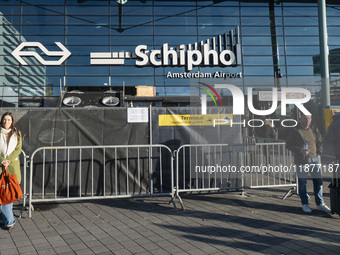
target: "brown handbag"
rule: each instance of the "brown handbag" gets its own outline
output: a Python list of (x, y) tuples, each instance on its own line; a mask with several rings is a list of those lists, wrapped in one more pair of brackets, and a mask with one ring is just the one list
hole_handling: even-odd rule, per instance
[(16, 175), (9, 175), (8, 168), (6, 167), (5, 171), (2, 172), (2, 175), (0, 181), (0, 204), (2, 205), (6, 205), (14, 202), (23, 197), (22, 189), (21, 188), (19, 183), (18, 182)]

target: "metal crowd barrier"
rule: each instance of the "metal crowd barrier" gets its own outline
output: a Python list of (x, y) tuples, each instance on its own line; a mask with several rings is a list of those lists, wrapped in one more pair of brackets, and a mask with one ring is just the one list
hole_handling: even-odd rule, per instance
[(203, 192), (225, 190), (241, 190), (243, 195), (243, 190), (247, 188), (292, 187), (296, 187), (297, 183), (292, 153), (285, 148), (285, 143), (274, 143), (228, 144), (215, 144), (183, 145), (173, 154), (176, 158), (176, 181), (175, 194), (184, 210), (182, 201), (179, 195), (180, 192)]
[(166, 195), (173, 197), (174, 191), (173, 162), (173, 158), (171, 150), (166, 145), (121, 145), (117, 146), (75, 146), (45, 147), (39, 148), (32, 153), (30, 162), (29, 199), (29, 218), (33, 209), (33, 203), (38, 202), (65, 201), (92, 199), (123, 198), (124, 197)]
[(20, 212), (19, 217), (20, 219), (22, 216), (22, 214), (25, 209), (26, 205), (26, 200), (28, 196), (27, 191), (27, 183), (26, 178), (27, 170), (27, 159), (29, 158), (23, 150), (21, 150), (21, 152), (23, 156), (23, 174), (22, 178), (23, 182), (23, 201), (22, 208)]

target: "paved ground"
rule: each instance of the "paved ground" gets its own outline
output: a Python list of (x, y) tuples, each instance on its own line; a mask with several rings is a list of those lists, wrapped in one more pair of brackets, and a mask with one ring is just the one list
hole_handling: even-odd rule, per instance
[[(36, 205), (31, 220), (24, 211), (22, 218), (17, 220), (16, 226), (12, 231), (0, 230), (0, 255), (11, 254), (130, 254), (278, 254), (339, 254), (340, 246), (340, 217), (315, 210), (309, 215), (304, 214), (300, 208), (299, 197), (295, 195), (284, 200), (281, 199), (286, 192), (287, 188), (247, 190), (246, 196), (242, 196), (238, 193), (225, 193), (201, 195), (182, 195), (186, 211), (182, 211), (177, 200), (177, 209), (168, 204), (169, 199), (165, 197), (105, 200), (79, 202), (55, 204), (44, 204)], [(325, 202), (329, 205), (329, 197), (328, 180), (324, 184)], [(14, 213), (19, 214), (20, 205), (16, 204)], [(315, 205), (311, 203), (312, 210)], [(310, 194), (312, 189), (309, 185)]]

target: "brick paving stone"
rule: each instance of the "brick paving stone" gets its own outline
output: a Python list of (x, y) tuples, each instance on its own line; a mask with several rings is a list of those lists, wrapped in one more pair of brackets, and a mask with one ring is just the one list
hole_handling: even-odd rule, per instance
[[(337, 254), (340, 247), (339, 238), (340, 218), (329, 215), (315, 210), (309, 215), (304, 214), (301, 209), (299, 197), (295, 196), (282, 200), (282, 196), (287, 192), (287, 188), (247, 190), (247, 196), (243, 197), (235, 193), (219, 193), (203, 195), (191, 194), (182, 196), (186, 210), (182, 211), (164, 202), (169, 199), (162, 197), (150, 198), (112, 199), (71, 203), (49, 204), (39, 205), (41, 211), (36, 210), (32, 214), (32, 219), (25, 217), (18, 219), (18, 227), (11, 231), (0, 231), (0, 246), (10, 247), (21, 254), (28, 253), (45, 254), (50, 250), (58, 254), (175, 254), (203, 253), (208, 254), (282, 254), (313, 254), (318, 253)], [(329, 205), (329, 196), (326, 191), (324, 198)], [(21, 208), (15, 210), (16, 216)]]
[(47, 250), (42, 249), (40, 250), (39, 248), (38, 254), (41, 255), (49, 255), (58, 254), (52, 249), (45, 249)]

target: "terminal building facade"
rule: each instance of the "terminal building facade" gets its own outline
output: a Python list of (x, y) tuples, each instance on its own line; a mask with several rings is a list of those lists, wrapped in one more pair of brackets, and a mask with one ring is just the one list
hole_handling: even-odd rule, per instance
[[(320, 51), (317, 1), (305, 0), (260, 0), (256, 1), (240, 0), (190, 0), (184, 1), (142, 0), (0, 0), (1, 25), (0, 56), (1, 106), (55, 106), (63, 91), (106, 90), (117, 90), (120, 97), (125, 99), (121, 106), (142, 105), (150, 103), (164, 107), (168, 101), (181, 106), (190, 101), (182, 99), (193, 95), (198, 96), (204, 91), (196, 88), (204, 84), (212, 85), (218, 83), (236, 84), (246, 95), (248, 87), (252, 87), (255, 96), (260, 103), (268, 101), (265, 94), (274, 87), (279, 88), (292, 86), (306, 88), (312, 93), (313, 105), (321, 105)], [(340, 32), (338, 28), (340, 21), (340, 3), (335, 0), (328, 0), (326, 4), (330, 70), (331, 104), (337, 104), (337, 87), (340, 82)], [(223, 91), (219, 93), (228, 98), (228, 91)]]

